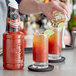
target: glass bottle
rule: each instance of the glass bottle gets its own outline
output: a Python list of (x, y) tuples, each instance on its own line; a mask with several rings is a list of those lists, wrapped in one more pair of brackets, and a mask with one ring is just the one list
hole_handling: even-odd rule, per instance
[(24, 34), (21, 32), (20, 31), (19, 18), (18, 5), (15, 1), (16, 0), (10, 0), (8, 4), (8, 13), (7, 20), (7, 24), (8, 28), (7, 26), (7, 32), (3, 34), (3, 65), (4, 69), (10, 70), (14, 70), (23, 69), (24, 65)]

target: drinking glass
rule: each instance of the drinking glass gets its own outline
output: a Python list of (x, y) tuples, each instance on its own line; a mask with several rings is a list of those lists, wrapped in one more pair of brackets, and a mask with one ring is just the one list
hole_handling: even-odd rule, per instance
[(33, 35), (33, 55), (34, 67), (39, 68), (43, 68), (48, 67), (48, 39), (47, 35), (45, 35), (41, 32), (35, 32)]
[(62, 30), (63, 29), (59, 28), (54, 27), (54, 28), (51, 29), (54, 31), (54, 34), (50, 36), (48, 40), (49, 48), (49, 56), (48, 54), (49, 59), (56, 60), (56, 59), (60, 59), (61, 57), (61, 50), (62, 46), (61, 48), (62, 44), (61, 41), (62, 43)]

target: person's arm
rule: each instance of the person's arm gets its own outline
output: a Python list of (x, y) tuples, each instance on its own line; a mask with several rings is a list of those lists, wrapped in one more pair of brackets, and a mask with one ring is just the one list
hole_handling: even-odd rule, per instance
[(54, 15), (55, 10), (57, 10), (64, 13), (64, 14), (68, 15), (68, 18), (70, 16), (69, 11), (67, 5), (63, 3), (58, 0), (55, 0), (48, 3), (41, 3), (37, 1), (39, 0), (22, 0), (19, 5), (19, 11), (24, 14), (38, 13), (41, 12), (45, 14), (48, 18), (52, 18)]

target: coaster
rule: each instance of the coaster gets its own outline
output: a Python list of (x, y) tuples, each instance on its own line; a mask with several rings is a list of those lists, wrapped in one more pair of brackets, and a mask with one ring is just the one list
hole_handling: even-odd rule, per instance
[(61, 57), (61, 59), (55, 60), (48, 60), (49, 63), (60, 63), (65, 61), (65, 57)]
[(65, 48), (62, 48), (62, 50), (70, 50), (74, 49), (74, 46), (72, 45), (73, 46), (69, 45), (65, 45)]
[(39, 72), (44, 72), (51, 71), (55, 68), (54, 67), (53, 65), (48, 65), (48, 67), (42, 68), (38, 68), (34, 67), (34, 63), (33, 65), (29, 65), (28, 68), (30, 71)]

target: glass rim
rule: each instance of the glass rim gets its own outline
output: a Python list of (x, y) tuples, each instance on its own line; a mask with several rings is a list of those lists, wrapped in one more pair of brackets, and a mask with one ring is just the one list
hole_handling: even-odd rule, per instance
[(54, 27), (50, 27), (49, 30), (51, 29), (52, 30), (54, 29), (59, 30), (57, 29), (62, 30), (63, 28)]
[(37, 36), (41, 35), (39, 36), (44, 36), (48, 37), (46, 33), (45, 35), (43, 32), (34, 32), (33, 35), (39, 35)]

